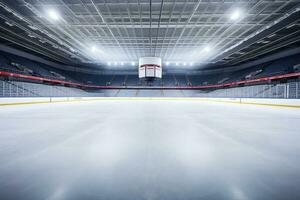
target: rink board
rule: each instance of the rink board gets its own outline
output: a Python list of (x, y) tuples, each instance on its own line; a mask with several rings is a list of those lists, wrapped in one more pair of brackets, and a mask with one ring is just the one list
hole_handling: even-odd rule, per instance
[(204, 101), (223, 102), (231, 103), (248, 104), (263, 105), (270, 106), (274, 106), (291, 107), (300, 108), (300, 99), (269, 99), (247, 98), (170, 98), (164, 97), (166, 98), (139, 97), (141, 98), (135, 97), (128, 97), (124, 98), (120, 97), (101, 97), (97, 98), (93, 97), (62, 97), (48, 98), (44, 97), (42, 98), (0, 98), (0, 106), (18, 105), (31, 104), (50, 103), (59, 102), (63, 102), (86, 101), (109, 100), (171, 100), (169, 101), (178, 100)]

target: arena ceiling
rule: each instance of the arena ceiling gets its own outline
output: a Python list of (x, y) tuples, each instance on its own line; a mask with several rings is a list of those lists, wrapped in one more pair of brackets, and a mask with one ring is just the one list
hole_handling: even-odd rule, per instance
[(268, 54), (288, 48), (299, 47), (300, 33), (299, 21), (300, 17), (300, 0), (294, 0), (0, 0), (0, 33), (1, 43), (31, 52), (65, 64), (88, 65), (97, 65), (104, 68), (113, 68), (136, 69), (138, 58), (145, 56), (157, 56), (162, 57), (165, 67), (186, 69), (209, 65), (219, 65), (230, 66), (249, 61)]

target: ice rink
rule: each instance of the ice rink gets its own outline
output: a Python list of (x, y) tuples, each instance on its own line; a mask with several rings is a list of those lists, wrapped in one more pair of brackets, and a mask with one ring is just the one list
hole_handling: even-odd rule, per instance
[(278, 199), (293, 200), (300, 199), (300, 109), (290, 108), (196, 101), (171, 101), (106, 101), (59, 103), (0, 107), (0, 197), (4, 200), (176, 200), (254, 200)]

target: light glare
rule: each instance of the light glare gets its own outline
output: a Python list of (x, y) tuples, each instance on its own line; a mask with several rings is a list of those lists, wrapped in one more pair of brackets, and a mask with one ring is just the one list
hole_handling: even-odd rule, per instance
[(243, 13), (239, 10), (235, 10), (231, 15), (230, 19), (235, 21), (240, 19), (241, 17), (241, 13)]
[(208, 52), (212, 51), (211, 50), (210, 46), (206, 46), (204, 49), (204, 51), (208, 53)]
[(60, 19), (60, 16), (55, 10), (51, 9), (48, 11), (48, 15), (52, 20), (56, 21)]
[(93, 51), (91, 52), (96, 52), (97, 50), (98, 49), (94, 46), (92, 46), (91, 50)]

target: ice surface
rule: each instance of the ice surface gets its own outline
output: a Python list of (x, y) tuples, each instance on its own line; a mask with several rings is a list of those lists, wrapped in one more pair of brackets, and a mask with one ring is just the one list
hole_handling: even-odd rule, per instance
[(9, 200), (173, 200), (248, 200), (283, 199), (287, 200), (300, 199), (300, 109), (286, 108), (193, 101), (99, 101), (97, 102), (57, 103), (49, 104), (0, 107), (0, 199)]

